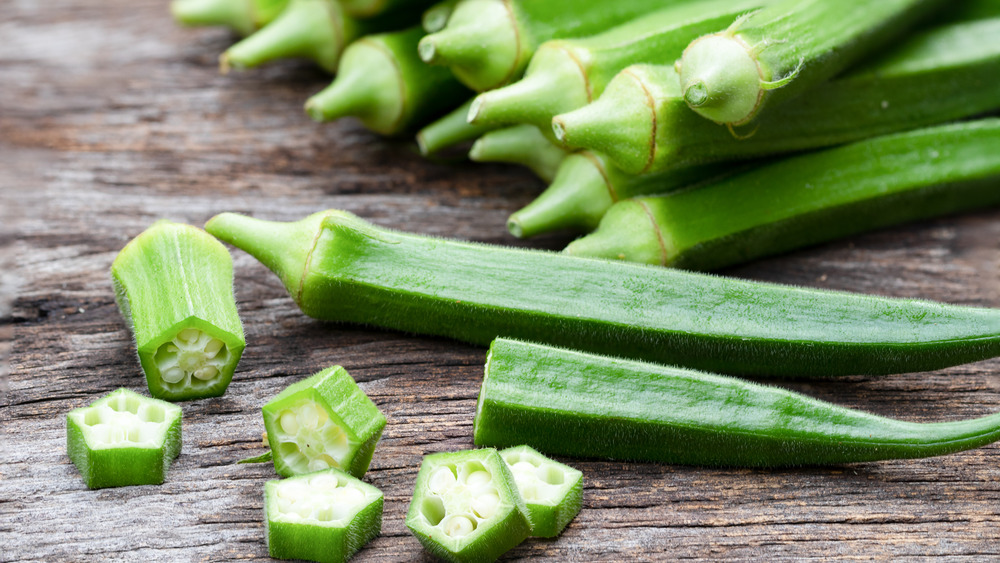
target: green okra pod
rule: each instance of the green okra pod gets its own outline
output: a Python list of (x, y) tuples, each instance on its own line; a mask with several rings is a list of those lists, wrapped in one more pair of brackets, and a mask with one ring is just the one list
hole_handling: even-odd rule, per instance
[(531, 535), (537, 537), (556, 537), (581, 510), (583, 490), (583, 476), (581, 471), (543, 456), (538, 452), (529, 446), (516, 446), (500, 451), (501, 456), (510, 468), (519, 492), (524, 499), (531, 523)]
[(365, 324), (423, 334), (446, 336), (485, 345), (498, 336), (527, 339), (600, 353), (658, 361), (719, 372), (793, 376), (897, 373), (936, 369), (1000, 355), (1000, 310), (954, 306), (925, 301), (885, 298), (753, 282), (637, 264), (574, 257), (552, 252), (506, 248), (403, 233), (377, 227), (346, 212), (331, 209), (292, 223), (270, 222), (229, 213), (218, 215), (205, 226), (210, 233), (252, 254), (276, 273), (304, 313), (317, 319)]
[(920, 423), (894, 420), (820, 401), (786, 390), (719, 375), (604, 356), (500, 338), (491, 345), (474, 421), (474, 443), (483, 446), (529, 445), (549, 454), (709, 466), (769, 467), (835, 464), (930, 457), (979, 447), (1000, 440), (1000, 413), (975, 419), (934, 423)]
[(1000, 34), (1000, 18), (949, 25), (913, 35), (885, 55), (809, 92), (793, 102), (764, 112), (755, 123), (756, 131), (749, 139), (738, 139), (688, 110), (679, 89), (676, 72), (670, 67), (641, 65), (630, 67), (615, 78), (597, 102), (553, 119), (556, 136), (569, 146), (602, 151), (627, 173), (644, 173), (679, 168), (699, 163), (743, 158), (822, 147), (975, 115), (1000, 107), (1000, 43), (994, 39)]
[(444, 0), (427, 8), (422, 15), (421, 24), (424, 30), (428, 33), (433, 33), (439, 31), (445, 27), (450, 16), (458, 0)]
[(490, 132), (479, 138), (470, 149), (469, 158), (477, 162), (504, 162), (522, 165), (528, 168), (544, 181), (551, 182), (567, 154), (565, 150), (554, 144), (540, 132), (538, 128), (532, 125), (518, 125)]
[(597, 231), (568, 245), (567, 254), (617, 259), (699, 270), (715, 269), (885, 226), (1000, 203), (1000, 120), (994, 118), (898, 133), (786, 159), (691, 190), (619, 202), (610, 208)]
[(714, 122), (731, 127), (748, 123), (766, 106), (787, 100), (832, 77), (876, 48), (893, 40), (943, 2), (939, 0), (883, 0), (873, 3), (867, 0), (780, 0), (756, 12), (740, 16), (726, 30), (697, 38), (686, 48), (677, 64), (682, 95), (688, 106), (700, 115)]
[(133, 485), (160, 484), (164, 482), (168, 467), (181, 451), (182, 435), (180, 407), (163, 401), (144, 397), (122, 387), (86, 407), (72, 410), (67, 416), (67, 453), (80, 472), (87, 486), (92, 489)]
[(483, 93), (476, 98), (469, 114), (469, 122), (502, 124), (523, 123), (534, 125), (547, 134), (551, 134), (551, 119), (556, 115), (577, 109), (593, 101), (619, 71), (632, 64), (672, 64), (691, 40), (727, 24), (742, 13), (765, 4), (765, 0), (709, 0), (698, 2), (680, 2), (661, 10), (640, 17), (590, 37), (547, 41), (541, 44), (527, 66), (524, 77), (510, 85)]
[(460, 0), (452, 11), (444, 28), (427, 36), (419, 43), (420, 58), (431, 64), (448, 66), (459, 80), (474, 90), (483, 91), (499, 87), (519, 78), (538, 46), (546, 40), (591, 35), (671, 4), (690, 0), (632, 0), (625, 2), (610, 3), (599, 0)]
[(307, 113), (316, 121), (330, 121), (346, 116), (356, 116), (370, 129), (384, 135), (397, 134), (420, 125), (459, 103), (468, 96), (468, 92), (445, 68), (429, 67), (421, 62), (416, 53), (416, 46), (423, 34), (422, 28), (414, 27), (403, 31), (366, 36), (352, 43), (344, 52), (338, 75), (330, 86), (307, 101), (305, 107)]
[(424, 127), (417, 133), (416, 138), (421, 154), (425, 156), (433, 155), (441, 151), (459, 144), (473, 140), (500, 127), (493, 125), (471, 124), (466, 119), (473, 100), (468, 100), (465, 104), (450, 112)]
[(225, 393), (245, 347), (244, 334), (234, 299), (232, 261), (227, 248), (203, 231), (194, 227), (161, 220), (131, 241), (115, 258), (111, 270), (117, 304), (133, 334), (150, 393), (155, 397), (175, 401), (221, 396)]
[(226, 26), (245, 36), (253, 33), (275, 19), (288, 4), (290, 0), (173, 0), (170, 7), (174, 19), (181, 24), (189, 26)]

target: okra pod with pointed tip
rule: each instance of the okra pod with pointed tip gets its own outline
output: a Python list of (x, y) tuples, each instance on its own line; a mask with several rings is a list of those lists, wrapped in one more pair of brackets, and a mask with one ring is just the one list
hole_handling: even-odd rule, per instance
[(893, 299), (745, 281), (651, 266), (574, 257), (552, 252), (506, 248), (396, 232), (378, 227), (345, 212), (331, 209), (292, 223), (269, 222), (229, 213), (218, 215), (205, 226), (210, 233), (252, 254), (276, 273), (304, 313), (317, 319), (364, 324), (485, 344), (498, 336), (521, 338), (595, 352), (657, 361), (727, 373), (795, 376), (899, 373), (934, 369), (1000, 356), (1000, 310), (954, 306), (925, 301)]
[(690, 41), (731, 21), (740, 14), (763, 5), (765, 0), (710, 0), (703, 2), (683, 2), (638, 18), (591, 37), (548, 41), (540, 46), (528, 65), (524, 77), (510, 85), (480, 94), (475, 101), (469, 115), (470, 122), (503, 124), (516, 123), (532, 124), (549, 135), (552, 117), (586, 105), (599, 96), (615, 74), (631, 64), (672, 64)]
[(932, 457), (979, 447), (1000, 440), (1000, 413), (974, 419), (933, 423), (917, 423), (890, 419), (816, 400), (796, 393), (735, 378), (498, 338), (490, 348), (474, 421), (475, 444), (496, 447), (524, 443), (550, 454), (708, 466), (774, 467), (835, 464)]
[(610, 3), (602, 0), (460, 0), (451, 13), (445, 27), (423, 39), (419, 47), (421, 59), (431, 64), (449, 66), (459, 80), (474, 90), (483, 91), (499, 87), (519, 78), (539, 44), (547, 40), (591, 35), (671, 4), (695, 0), (634, 0)]
[(712, 184), (659, 197), (638, 198), (614, 204), (595, 232), (568, 245), (567, 254), (618, 259), (691, 269), (715, 269), (881, 227), (1000, 203), (1000, 120), (994, 118), (935, 127), (886, 136), (781, 160)]
[(228, 27), (245, 36), (249, 35), (274, 20), (288, 4), (289, 0), (174, 0), (171, 4), (171, 12), (176, 21), (186, 26), (223, 26)]
[(416, 138), (421, 154), (425, 156), (433, 155), (443, 150), (475, 139), (500, 127), (494, 125), (470, 124), (466, 119), (473, 100), (468, 100), (465, 104), (439, 118), (435, 121), (425, 126), (417, 133)]
[(889, 43), (943, 2), (939, 0), (883, 0), (873, 3), (867, 0), (780, 0), (758, 11), (741, 16), (723, 31), (697, 38), (686, 48), (677, 64), (682, 95), (688, 106), (700, 115), (714, 122), (732, 127), (748, 123), (767, 105), (774, 105), (791, 98), (832, 77), (879, 46)]
[(450, 16), (458, 0), (444, 0), (431, 6), (422, 14), (421, 23), (424, 30), (428, 33), (433, 33), (439, 31), (445, 27)]
[(544, 181), (551, 182), (562, 161), (567, 155), (565, 150), (555, 145), (533, 125), (518, 125), (486, 133), (475, 142), (469, 152), (469, 159), (478, 162), (504, 162), (526, 166)]
[(140, 362), (145, 373), (149, 391), (154, 397), (175, 401), (221, 396), (225, 393), (245, 347), (244, 335), (233, 292), (233, 274), (231, 256), (223, 245), (203, 231), (194, 227), (161, 220), (127, 244), (113, 261), (111, 271), (117, 303), (134, 336)]
[(422, 28), (415, 27), (402, 31), (366, 36), (352, 43), (345, 51), (337, 76), (331, 85), (308, 100), (305, 106), (306, 112), (316, 121), (331, 121), (347, 116), (356, 116), (371, 130), (384, 135), (397, 134), (420, 125), (457, 104), (468, 95), (467, 89), (457, 82), (447, 69), (427, 66), (420, 61), (416, 53), (416, 46), (423, 34)]
[(950, 25), (913, 35), (885, 55), (809, 92), (793, 102), (764, 112), (755, 123), (756, 131), (749, 139), (738, 139), (688, 110), (679, 89), (676, 72), (670, 67), (646, 65), (631, 66), (615, 78), (597, 102), (553, 119), (557, 137), (570, 146), (603, 152), (628, 173), (644, 173), (672, 169), (706, 162), (735, 159), (822, 147), (975, 115), (1000, 107), (1000, 42), (995, 40), (1000, 33), (1000, 18)]

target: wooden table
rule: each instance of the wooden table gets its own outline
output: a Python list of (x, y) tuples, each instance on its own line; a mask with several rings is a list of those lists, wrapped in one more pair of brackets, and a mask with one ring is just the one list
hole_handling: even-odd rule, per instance
[[(9, 358), (9, 376), (0, 389), (0, 561), (192, 561), (266, 558), (261, 486), (275, 475), (270, 465), (233, 465), (262, 451), (260, 406), (287, 384), (337, 362), (347, 368), (390, 419), (366, 479), (386, 493), (384, 533), (357, 556), (358, 561), (429, 560), (402, 523), (422, 454), (470, 448), (472, 420), (485, 349), (446, 340), (319, 323), (301, 315), (273, 275), (243, 252), (234, 251), (237, 296), (249, 346), (226, 396), (184, 404), (184, 450), (171, 468), (165, 485), (88, 491), (65, 453), (65, 413), (122, 386), (146, 392), (129, 333), (113, 302), (108, 267), (121, 246), (160, 217), (197, 224), (226, 209), (286, 221), (326, 208), (344, 208), (383, 225), (422, 233), (516, 245), (503, 226), (508, 213), (529, 202), (542, 186), (527, 174), (506, 167), (425, 162), (408, 141), (382, 141), (353, 122), (313, 125), (300, 110), (304, 100), (329, 80), (306, 64), (288, 63), (222, 77), (216, 71), (216, 56), (235, 39), (223, 30), (182, 30), (171, 23), (164, 0), (9, 0), (0, 5), (0, 162), (2, 286), (7, 297), (0, 326), (0, 353)], [(943, 556), (974, 561), (1000, 557), (1000, 446), (940, 458), (782, 471), (726, 470), (596, 461), (571, 461), (585, 472), (584, 509), (558, 540), (528, 540), (507, 557), (582, 560), (861, 558)], [(748, 278), (985, 306), (1000, 306), (1000, 212), (993, 210), (887, 230), (739, 268), (727, 273)], [(869, 379), (781, 383), (820, 398), (907, 420), (936, 421), (983, 415), (1000, 406), (999, 361), (990, 361), (936, 372)], [(551, 236), (529, 244), (559, 249), (569, 238)]]

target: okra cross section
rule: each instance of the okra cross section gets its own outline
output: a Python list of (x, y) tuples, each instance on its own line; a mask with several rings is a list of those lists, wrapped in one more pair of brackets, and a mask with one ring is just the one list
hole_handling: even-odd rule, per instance
[(268, 481), (265, 486), (266, 537), (270, 556), (279, 559), (302, 559), (327, 563), (340, 563), (345, 561), (380, 533), (383, 509), (383, 494), (377, 488), (334, 468), (282, 480)]
[(492, 561), (527, 538), (531, 530), (527, 509), (519, 493), (512, 472), (494, 448), (458, 452), (432, 454), (424, 457), (416, 482), (414, 494), (406, 519), (406, 525), (426, 549), (436, 556), (452, 562)]
[(67, 416), (67, 453), (80, 472), (87, 486), (92, 489), (133, 485), (158, 484), (163, 483), (169, 464), (181, 451), (181, 407), (162, 401), (142, 396), (123, 388), (115, 391), (85, 407), (72, 410)]
[(386, 422), (386, 418), (342, 366), (333, 366), (288, 387), (263, 407), (263, 416), (269, 444), (273, 453), (274, 466), (278, 474), (286, 477), (331, 468), (339, 468), (359, 478), (367, 471), (375, 448)]
[(235, 304), (232, 263), (229, 253), (219, 241), (198, 228), (163, 220), (156, 223), (129, 243), (114, 260), (111, 270), (118, 305), (135, 338), (139, 359), (146, 376), (149, 390), (154, 397), (174, 401), (220, 396), (225, 393), (245, 346), (244, 334)]
[(500, 455), (510, 467), (520, 494), (525, 501), (532, 527), (531, 535), (538, 537), (556, 537), (580, 511), (582, 505), (583, 475), (581, 471), (544, 456), (529, 446), (516, 446), (501, 451)]

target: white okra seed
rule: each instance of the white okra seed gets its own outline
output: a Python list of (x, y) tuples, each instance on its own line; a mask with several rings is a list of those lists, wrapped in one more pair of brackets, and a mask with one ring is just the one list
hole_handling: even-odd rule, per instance
[(287, 433), (293, 435), (297, 433), (299, 429), (299, 425), (295, 413), (291, 411), (284, 411), (280, 417), (280, 425), (282, 430)]
[(448, 467), (440, 467), (431, 476), (429, 483), (429, 487), (432, 492), (441, 493), (452, 487), (457, 481), (456, 477)]
[(447, 535), (453, 537), (463, 537), (475, 530), (475, 524), (469, 517), (462, 515), (458, 515), (450, 518), (444, 527), (444, 530)]
[(489, 483), (492, 479), (492, 475), (486, 471), (478, 470), (480, 471), (475, 471), (469, 474), (466, 479), (466, 483), (471, 487), (478, 487)]
[(483, 519), (487, 519), (491, 517), (495, 514), (500, 501), (499, 497), (494, 489), (491, 491), (480, 495), (472, 502), (472, 509), (476, 515)]

